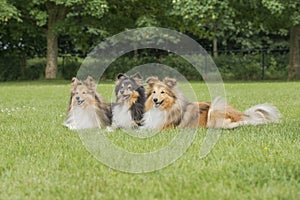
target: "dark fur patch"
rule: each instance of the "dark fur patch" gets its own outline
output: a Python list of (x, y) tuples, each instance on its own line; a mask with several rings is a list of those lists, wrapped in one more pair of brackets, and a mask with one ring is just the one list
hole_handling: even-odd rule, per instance
[(145, 90), (143, 86), (142, 85), (142, 78), (138, 73), (131, 76), (128, 76), (124, 74), (118, 74), (116, 78), (117, 79), (115, 89), (116, 100), (118, 104), (127, 104), (128, 108), (131, 112), (131, 116), (136, 125), (141, 125), (141, 120), (143, 116), (144, 110), (144, 105), (146, 100), (145, 95)]

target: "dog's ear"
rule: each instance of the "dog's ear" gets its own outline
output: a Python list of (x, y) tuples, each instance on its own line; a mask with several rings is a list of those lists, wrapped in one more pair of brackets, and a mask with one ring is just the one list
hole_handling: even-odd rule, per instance
[(89, 89), (94, 91), (96, 89), (95, 85), (94, 80), (91, 76), (88, 76), (86, 80), (85, 79), (84, 83)]
[(158, 77), (150, 76), (152, 77), (148, 77), (146, 80), (147, 85), (146, 89), (146, 93), (145, 91), (147, 98), (152, 94), (153, 87), (155, 83), (159, 82), (159, 81)]
[(126, 75), (122, 73), (118, 73), (120, 74), (117, 74), (116, 79), (119, 80), (123, 79), (127, 76)]
[(126, 76), (126, 75), (122, 73), (118, 73), (120, 74), (117, 74), (116, 79), (116, 84), (117, 86), (120, 82), (122, 80), (127, 77)]
[(142, 85), (142, 76), (138, 73), (135, 74), (129, 77), (132, 78), (138, 85)]
[(173, 88), (175, 85), (176, 87), (177, 82), (176, 79), (171, 78), (167, 77), (166, 78), (165, 77), (163, 81), (168, 87)]
[(80, 81), (75, 77), (73, 77), (71, 81), (71, 88), (70, 93), (71, 91), (71, 98), (73, 96), (76, 89), (78, 85), (82, 84), (81, 81)]
[(158, 77), (150, 76), (152, 77), (148, 77), (146, 80), (146, 84), (147, 82), (148, 86), (152, 87), (155, 83), (159, 82), (159, 81)]
[(72, 87), (76, 87), (78, 85), (79, 81), (76, 77), (73, 77), (71, 81), (71, 85)]

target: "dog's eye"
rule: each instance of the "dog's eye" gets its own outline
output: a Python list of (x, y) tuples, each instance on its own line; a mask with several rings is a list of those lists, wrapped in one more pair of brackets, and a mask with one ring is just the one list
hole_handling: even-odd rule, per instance
[(84, 94), (86, 94), (85, 90), (83, 93)]
[(131, 89), (133, 87), (129, 86), (128, 85), (128, 89)]
[(153, 93), (156, 93), (154, 90)]
[(74, 93), (77, 94), (78, 94), (78, 92)]
[(164, 94), (166, 92), (162, 91), (161, 90), (161, 94)]

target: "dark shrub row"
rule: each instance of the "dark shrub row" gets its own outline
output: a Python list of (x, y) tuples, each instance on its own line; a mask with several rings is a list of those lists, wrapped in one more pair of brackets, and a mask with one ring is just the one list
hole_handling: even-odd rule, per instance
[[(260, 53), (239, 54), (235, 54), (221, 54), (217, 57), (213, 59), (221, 74), (224, 80), (259, 80), (263, 77), (265, 79), (272, 79), (285, 80), (287, 76), (287, 69), (288, 61), (287, 54), (268, 54), (263, 59)], [(173, 68), (182, 74), (189, 80), (200, 80), (201, 76), (193, 66), (184, 59), (174, 54), (160, 56), (140, 55), (135, 57), (131, 55), (125, 55), (120, 57), (110, 64), (104, 73), (102, 79), (114, 79), (116, 74), (121, 72), (123, 73), (137, 66), (149, 63), (158, 63), (166, 65)], [(19, 58), (16, 56), (6, 56), (0, 58), (0, 81), (9, 81), (21, 79), (21, 72)], [(67, 56), (69, 57), (59, 58), (58, 77), (69, 80), (74, 76), (76, 76), (78, 70), (83, 60), (82, 58)], [(36, 58), (27, 61), (24, 78), (30, 80), (43, 79), (46, 63), (46, 59)], [(262, 65), (264, 69), (262, 72)]]

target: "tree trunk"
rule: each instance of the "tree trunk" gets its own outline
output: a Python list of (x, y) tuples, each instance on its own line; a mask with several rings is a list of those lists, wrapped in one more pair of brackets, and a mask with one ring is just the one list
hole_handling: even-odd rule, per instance
[(213, 43), (213, 57), (217, 57), (218, 55), (218, 49), (217, 42), (217, 38), (214, 34)]
[(213, 57), (217, 57), (218, 55), (218, 48), (217, 41), (218, 43), (217, 34), (217, 24), (218, 26), (217, 22), (214, 22), (213, 33)]
[(52, 26), (52, 29), (48, 24), (47, 37), (47, 62), (45, 76), (46, 79), (56, 79), (57, 74), (58, 62), (58, 37), (54, 31)]
[(300, 28), (300, 24), (296, 26), (293, 26), (290, 31), (290, 46), (289, 55), (290, 53), (289, 62), (289, 67), (288, 76), (288, 80), (293, 80), (300, 79), (300, 57), (299, 40)]
[(47, 20), (47, 30), (46, 34), (47, 40), (47, 63), (45, 73), (45, 78), (48, 79), (56, 79), (57, 75), (58, 63), (58, 34), (55, 29), (55, 26), (65, 18), (67, 12), (67, 8), (62, 5), (57, 5), (53, 2), (47, 2), (46, 5), (48, 17)]

